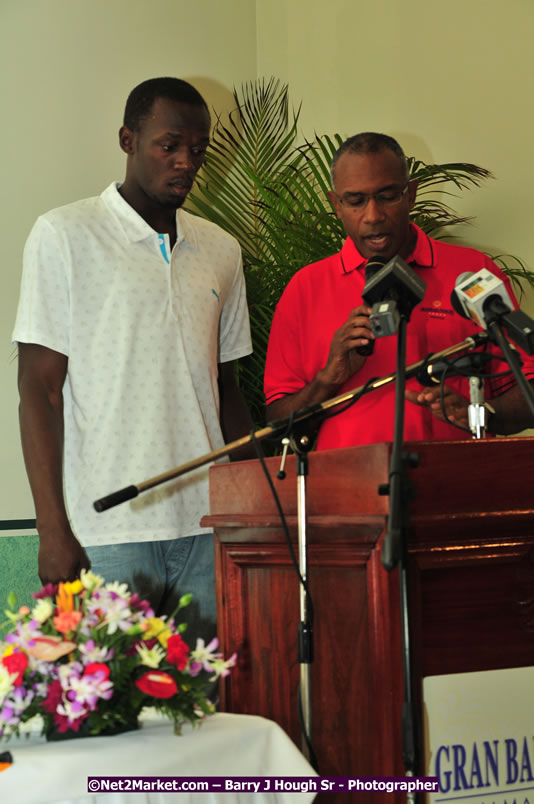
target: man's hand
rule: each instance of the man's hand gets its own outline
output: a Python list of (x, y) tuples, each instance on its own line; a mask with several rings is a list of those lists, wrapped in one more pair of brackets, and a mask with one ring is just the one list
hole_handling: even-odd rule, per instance
[(320, 403), (336, 395), (340, 387), (362, 367), (366, 358), (355, 351), (357, 347), (364, 346), (374, 341), (374, 335), (370, 326), (369, 317), (371, 310), (368, 306), (362, 305), (351, 311), (345, 323), (333, 334), (327, 363), (308, 384), (295, 393), (284, 396), (270, 403), (267, 409), (267, 416), (270, 421), (287, 417), (294, 411), (315, 403)]
[(60, 534), (56, 532), (49, 537), (41, 534), (38, 558), (38, 574), (43, 585), (50, 583), (57, 583), (61, 581), (72, 581), (79, 577), (82, 569), (90, 569), (90, 562), (85, 551), (72, 532), (68, 531)]
[(351, 311), (345, 323), (334, 333), (326, 366), (317, 375), (317, 379), (326, 385), (333, 386), (341, 386), (354, 374), (361, 368), (366, 358), (355, 351), (357, 347), (366, 345), (375, 339), (369, 320), (371, 309), (364, 304)]
[(468, 413), (468, 409), (469, 401), (455, 393), (452, 389), (447, 386), (444, 387), (443, 395), (445, 411), (447, 415), (447, 420), (443, 415), (441, 407), (440, 394), (440, 386), (432, 388), (427, 388), (417, 391), (410, 389), (406, 389), (405, 396), (408, 401), (430, 409), (433, 415), (438, 419), (442, 421), (448, 421), (469, 430)]

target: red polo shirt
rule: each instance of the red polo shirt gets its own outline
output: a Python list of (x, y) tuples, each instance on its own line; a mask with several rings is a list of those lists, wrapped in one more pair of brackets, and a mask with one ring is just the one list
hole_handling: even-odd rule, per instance
[[(362, 304), (366, 260), (358, 252), (351, 239), (347, 238), (340, 252), (300, 270), (290, 281), (279, 302), (274, 314), (267, 355), (264, 386), (267, 404), (285, 395), (295, 393), (311, 381), (326, 364), (333, 334), (346, 320), (351, 310)], [(515, 300), (508, 280), (497, 266), (481, 252), (431, 239), (419, 228), (411, 224), (418, 237), (413, 252), (406, 260), (427, 284), (424, 299), (413, 311), (407, 330), (407, 365), (414, 363), (433, 353), (460, 342), (480, 330), (475, 324), (454, 313), (449, 298), (459, 274), (485, 267), (503, 279), (511, 296)], [(395, 383), (365, 395), (347, 411), (324, 422), (319, 432), (318, 449), (324, 449), (393, 440)], [(471, 437), (454, 426), (439, 421), (427, 408), (406, 402), (404, 436), (406, 440), (452, 440)], [(397, 336), (376, 339), (374, 351), (359, 371), (339, 389), (338, 394), (365, 384), (368, 379), (384, 376), (396, 370)], [(513, 376), (487, 381), (486, 398), (497, 396), (513, 384)], [(465, 397), (469, 398), (468, 379), (452, 377), (446, 383)], [(534, 378), (534, 359), (522, 353), (524, 373)], [(491, 371), (505, 371), (506, 363), (492, 360)], [(420, 384), (414, 379), (408, 381), (408, 387), (420, 390)]]

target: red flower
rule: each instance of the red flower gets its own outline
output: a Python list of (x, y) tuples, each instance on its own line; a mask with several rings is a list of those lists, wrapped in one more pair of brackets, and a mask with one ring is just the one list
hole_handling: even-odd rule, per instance
[(54, 722), (58, 732), (63, 733), (69, 730), (77, 732), (80, 728), (83, 722), (88, 716), (88, 712), (73, 720), (71, 720), (67, 717), (54, 712)]
[(10, 674), (18, 674), (13, 684), (16, 686), (21, 686), (23, 679), (23, 675), (28, 665), (28, 658), (26, 654), (22, 652), (14, 652), (2, 658), (2, 663), (7, 669)]
[(54, 680), (49, 684), (48, 689), (47, 696), (42, 705), (44, 710), (49, 713), (56, 713), (57, 707), (61, 701), (63, 691), (59, 680)]
[(136, 686), (144, 693), (150, 696), (158, 698), (169, 698), (173, 696), (178, 692), (178, 688), (173, 678), (168, 674), (161, 671), (152, 671), (147, 673), (135, 681)]
[(170, 663), (176, 666), (177, 669), (181, 671), (186, 667), (188, 659), (189, 648), (182, 638), (180, 634), (175, 634), (169, 637), (167, 645), (167, 658)]
[(57, 593), (58, 588), (57, 584), (49, 583), (42, 587), (42, 589), (38, 592), (33, 593), (32, 597), (36, 599), (40, 599), (48, 597), (54, 597)]
[(89, 664), (85, 667), (83, 675), (95, 674), (99, 671), (105, 673), (105, 679), (108, 679), (110, 675), (110, 670), (108, 666), (103, 663), (94, 662)]

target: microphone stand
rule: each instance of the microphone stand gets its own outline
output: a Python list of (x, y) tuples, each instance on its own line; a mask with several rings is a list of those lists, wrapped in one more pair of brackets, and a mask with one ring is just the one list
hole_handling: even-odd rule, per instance
[(300, 618), (298, 632), (298, 661), (300, 665), (299, 710), (302, 715), (303, 739), (303, 752), (312, 763), (316, 765), (312, 744), (311, 732), (312, 728), (312, 700), (311, 667), (314, 657), (312, 610), (309, 600), (307, 585), (307, 536), (306, 479), (309, 473), (309, 464), (308, 455), (313, 443), (312, 439), (306, 434), (297, 435), (296, 431), (290, 436), (292, 448), (296, 456), (297, 486), (298, 557), (300, 578), (299, 591), (299, 604)]
[[(131, 499), (152, 488), (188, 473), (193, 470), (231, 454), (239, 448), (251, 443), (253, 438), (258, 441), (285, 434), (290, 423), (290, 417), (270, 422), (265, 427), (255, 431), (254, 435), (246, 435), (217, 449), (189, 461), (163, 473), (138, 483), (127, 486), (94, 501), (93, 507), (99, 513)], [(394, 382), (398, 375), (394, 372), (390, 374), (372, 381), (324, 402), (308, 406), (293, 413), (293, 422), (300, 422), (317, 417), (337, 406), (347, 404), (365, 392), (369, 392)], [(420, 369), (433, 361), (437, 362), (441, 359), (452, 357), (468, 349), (473, 349), (488, 342), (487, 332), (481, 332), (467, 338), (463, 341), (434, 354), (430, 361), (428, 356), (406, 368), (406, 378), (415, 377)]]
[[(379, 487), (379, 494), (385, 495), (389, 494), (390, 500), (388, 524), (382, 550), (382, 563), (386, 570), (391, 571), (399, 564), (400, 606), (402, 647), (404, 697), (402, 712), (402, 752), (406, 776), (416, 776), (420, 758), (417, 727), (418, 721), (412, 689), (412, 679), (407, 568), (407, 543), (406, 534), (409, 516), (408, 503), (415, 496), (406, 471), (407, 465), (417, 466), (418, 455), (406, 455), (403, 451), (406, 372), (405, 368), (406, 338), (408, 319), (407, 315), (400, 315), (399, 322), (397, 348), (397, 369), (393, 444), (390, 465), (389, 484)], [(413, 797), (408, 793), (409, 800)]]
[(500, 347), (509, 366), (523, 395), (532, 415), (534, 416), (534, 393), (531, 386), (525, 377), (521, 369), (521, 363), (517, 352), (513, 350), (504, 334), (501, 324), (500, 324), (497, 316), (488, 321), (488, 330), (493, 341)]

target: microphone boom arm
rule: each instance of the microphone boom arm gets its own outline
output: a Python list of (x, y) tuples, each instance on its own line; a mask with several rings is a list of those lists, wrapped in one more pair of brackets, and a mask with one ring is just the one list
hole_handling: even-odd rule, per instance
[[(125, 487), (97, 500), (93, 504), (96, 511), (100, 513), (123, 502), (135, 498), (141, 493), (168, 481), (179, 477), (229, 454), (241, 447), (250, 444), (253, 437), (258, 441), (284, 433), (288, 428), (289, 418), (271, 421), (263, 428), (229, 443), (220, 448), (137, 484)], [(293, 423), (316, 417), (336, 406), (349, 402), (364, 391), (367, 386), (364, 385), (321, 403), (316, 403), (296, 411), (292, 417)], [(467, 349), (473, 349), (487, 342), (489, 338), (485, 332), (477, 333), (461, 342), (434, 354), (430, 362), (454, 356)], [(394, 372), (381, 378), (377, 378), (368, 384), (367, 391), (369, 392), (390, 384), (396, 380), (396, 373)], [(406, 367), (406, 379), (414, 377), (419, 369), (428, 361), (428, 357)]]

